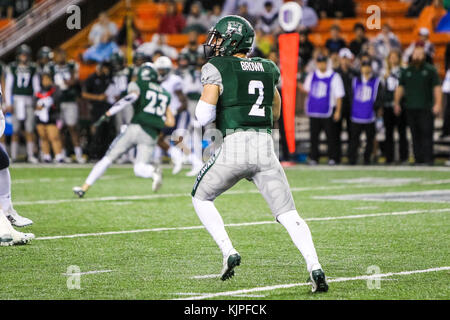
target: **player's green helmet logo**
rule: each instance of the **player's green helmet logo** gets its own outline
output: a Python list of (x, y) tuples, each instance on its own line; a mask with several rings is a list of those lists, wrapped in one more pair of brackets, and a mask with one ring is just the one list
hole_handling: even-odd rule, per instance
[(239, 16), (233, 15), (222, 17), (209, 32), (208, 37), (204, 45), (205, 58), (208, 59), (215, 56), (230, 56), (239, 53), (246, 53), (252, 50), (255, 37), (255, 33), (253, 28), (247, 20)]
[(138, 76), (137, 74), (138, 81), (144, 81), (157, 82), (158, 76), (158, 74), (153, 64), (149, 62), (145, 62), (147, 63), (142, 64), (139, 69), (138, 72)]

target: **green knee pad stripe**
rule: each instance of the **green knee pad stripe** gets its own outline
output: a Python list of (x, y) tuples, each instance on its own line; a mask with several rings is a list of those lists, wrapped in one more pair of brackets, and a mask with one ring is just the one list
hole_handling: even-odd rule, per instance
[(191, 195), (193, 197), (194, 197), (200, 183), (204, 176), (214, 164), (220, 153), (222, 149), (220, 147), (219, 151), (210, 158), (200, 171), (197, 177), (192, 190)]

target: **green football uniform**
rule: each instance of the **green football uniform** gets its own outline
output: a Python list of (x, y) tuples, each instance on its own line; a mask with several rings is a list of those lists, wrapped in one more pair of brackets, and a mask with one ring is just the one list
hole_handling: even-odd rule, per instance
[(139, 124), (148, 134), (154, 138), (158, 135), (161, 129), (165, 126), (166, 113), (167, 107), (170, 105), (171, 95), (159, 85), (153, 82), (147, 81), (139, 81), (129, 83), (128, 92), (135, 91), (139, 91), (139, 98), (133, 105), (134, 111), (134, 115), (131, 121), (132, 124)]
[(273, 124), (272, 103), (273, 103), (275, 88), (279, 81), (280, 77), (280, 73), (278, 68), (272, 61), (261, 58), (241, 58), (233, 56), (227, 56), (223, 57), (217, 57), (210, 59), (208, 63), (203, 66), (201, 80), (203, 85), (208, 84), (214, 84), (220, 86), (220, 96), (217, 104), (216, 115), (216, 127), (221, 131), (224, 136), (237, 129), (242, 129), (267, 130), (270, 134)]
[(77, 86), (67, 86), (64, 82), (73, 78), (73, 77), (78, 78), (79, 68), (78, 64), (74, 61), (68, 61), (66, 64), (60, 65), (55, 63), (51, 63), (48, 65), (48, 69), (52, 76), (56, 85), (60, 88), (60, 102), (75, 102), (80, 94), (79, 90)]
[(12, 77), (12, 95), (33, 96), (33, 79), (37, 73), (37, 67), (34, 63), (30, 63), (24, 66), (20, 65), (20, 67), (17, 62), (12, 62), (9, 66), (9, 72)]

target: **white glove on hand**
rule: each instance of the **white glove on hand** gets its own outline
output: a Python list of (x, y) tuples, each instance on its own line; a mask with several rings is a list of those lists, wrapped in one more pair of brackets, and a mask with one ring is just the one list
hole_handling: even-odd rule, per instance
[(2, 137), (5, 129), (5, 118), (3, 114), (2, 110), (0, 110), (0, 137)]

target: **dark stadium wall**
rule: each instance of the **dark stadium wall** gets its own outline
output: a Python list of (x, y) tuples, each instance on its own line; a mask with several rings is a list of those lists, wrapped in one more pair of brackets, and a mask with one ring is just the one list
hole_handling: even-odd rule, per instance
[[(37, 52), (41, 46), (48, 46), (52, 48), (57, 47), (72, 37), (88, 25), (97, 18), (100, 12), (107, 10), (120, 1), (121, 0), (88, 0), (83, 2), (79, 5), (81, 10), (81, 30), (69, 30), (66, 25), (67, 18), (71, 15), (67, 14), (62, 16), (26, 42), (33, 50), (33, 60)], [(13, 50), (2, 57), (2, 61), (7, 62), (12, 61), (15, 57), (15, 50)]]

